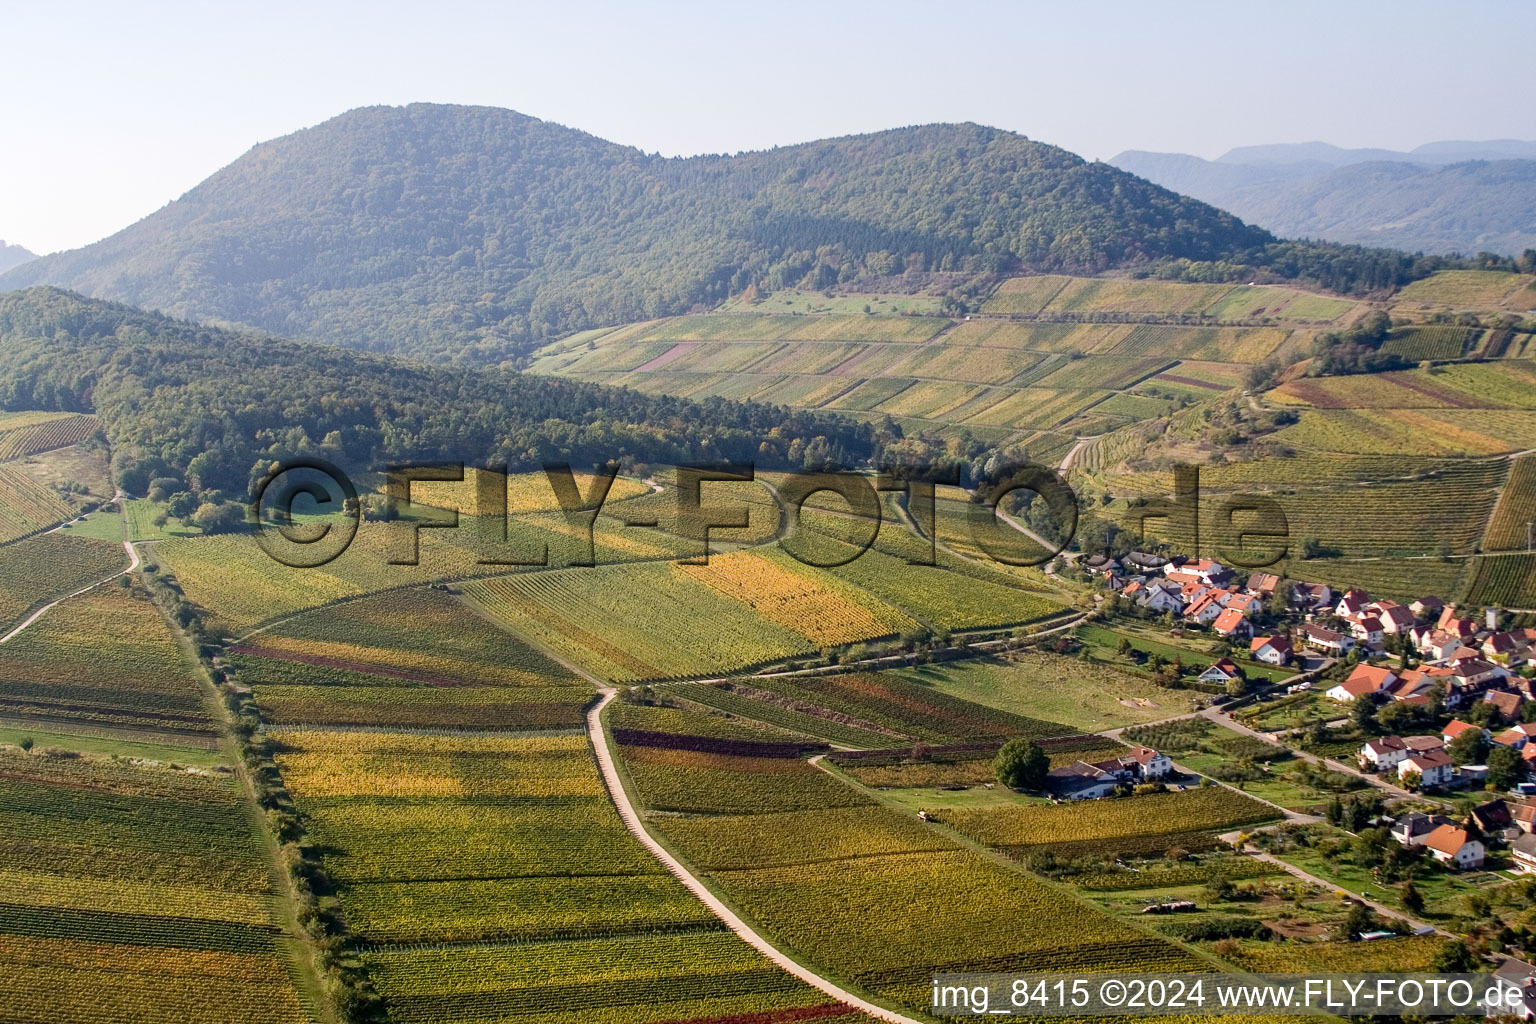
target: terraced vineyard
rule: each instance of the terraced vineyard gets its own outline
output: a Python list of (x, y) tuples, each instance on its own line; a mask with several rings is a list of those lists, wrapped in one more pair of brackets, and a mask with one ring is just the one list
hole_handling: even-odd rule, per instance
[(1483, 548), (1489, 551), (1523, 550), (1533, 546), (1529, 523), (1536, 518), (1536, 458), (1528, 456), (1512, 461), (1508, 480), (1500, 495), (1497, 505), (1489, 522)]

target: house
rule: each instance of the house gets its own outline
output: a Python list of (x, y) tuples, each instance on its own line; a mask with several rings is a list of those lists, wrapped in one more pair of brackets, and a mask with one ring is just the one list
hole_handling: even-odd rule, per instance
[(1179, 586), (1164, 581), (1152, 581), (1147, 586), (1145, 594), (1137, 599), (1137, 605), (1154, 612), (1181, 612), (1184, 606)]
[(1452, 719), (1444, 728), (1442, 732), (1442, 738), (1447, 745), (1452, 742), (1460, 735), (1470, 730), (1479, 729), (1479, 727), (1460, 719)]
[(1450, 782), (1454, 776), (1454, 767), (1449, 757), (1443, 751), (1432, 750), (1420, 752), (1413, 752), (1398, 764), (1398, 775), (1400, 780), (1405, 780), (1410, 774), (1417, 774), (1421, 788), (1429, 788), (1441, 786)]
[(1411, 812), (1396, 819), (1391, 828), (1391, 835), (1400, 845), (1411, 848), (1422, 846), (1427, 836), (1437, 828), (1450, 823), (1448, 819), (1438, 816), (1432, 816), (1419, 812)]
[(1132, 567), (1141, 572), (1149, 572), (1161, 570), (1169, 562), (1164, 556), (1138, 551), (1131, 551), (1121, 560), (1126, 567)]
[(1485, 847), (1481, 841), (1472, 837), (1466, 830), (1447, 823), (1440, 826), (1426, 836), (1423, 845), (1434, 859), (1456, 870), (1464, 870), (1482, 868), (1485, 857)]
[(1495, 734), (1491, 736), (1489, 742), (1493, 744), (1519, 750), (1525, 746), (1529, 738), (1525, 733), (1515, 728), (1511, 728)]
[(1444, 607), (1444, 603), (1437, 596), (1427, 595), (1413, 602), (1409, 606), (1411, 612), (1420, 620), (1424, 620), (1438, 617)]
[(1441, 738), (1434, 736), (1418, 735), (1403, 738), (1403, 742), (1410, 753), (1433, 751), (1440, 751), (1444, 749), (1444, 742)]
[(1290, 600), (1292, 606), (1304, 612), (1316, 611), (1333, 606), (1333, 597), (1331, 589), (1325, 584), (1293, 583)]
[(1460, 645), (1460, 638), (1436, 627), (1420, 626), (1410, 630), (1409, 637), (1416, 650), (1426, 659), (1432, 661), (1440, 661), (1449, 657)]
[(1083, 564), (1085, 569), (1092, 573), (1097, 574), (1105, 572), (1119, 572), (1123, 565), (1115, 558), (1099, 555), (1095, 555), (1084, 559)]
[[(1531, 804), (1528, 799), (1518, 804), (1510, 805), (1509, 812), (1513, 823), (1521, 832), (1530, 833), (1536, 830), (1536, 805)], [(1534, 748), (1526, 747), (1527, 751)]]
[(1172, 771), (1173, 766), (1171, 760), (1167, 756), (1152, 748), (1144, 746), (1137, 746), (1127, 755), (1122, 756), (1122, 762), (1128, 758), (1135, 763), (1137, 773), (1142, 780), (1149, 781), (1164, 778)]
[(1521, 723), (1492, 736), (1490, 742), (1517, 750), (1521, 750), (1536, 739), (1536, 724), (1526, 723)]
[[(1491, 976), (1492, 986), (1498, 991), (1487, 999), (1489, 1007), (1485, 1012), (1485, 1016), (1512, 1016), (1528, 1021), (1536, 1019), (1536, 966), (1511, 957), (1504, 960)], [(1516, 870), (1530, 870), (1520, 865), (1518, 852)]]
[(1379, 739), (1370, 740), (1363, 744), (1359, 752), (1359, 760), (1363, 770), (1373, 769), (1382, 770), (1394, 768), (1409, 755), (1409, 750), (1401, 737), (1387, 736)]
[(1389, 688), (1398, 681), (1398, 676), (1390, 670), (1365, 664), (1359, 664), (1344, 681), (1328, 689), (1325, 695), (1331, 699), (1342, 703), (1352, 701), (1363, 696), (1372, 696)]
[(1303, 642), (1308, 646), (1334, 656), (1342, 656), (1354, 648), (1355, 642), (1352, 638), (1311, 623), (1306, 623), (1299, 628)]
[(1180, 571), (1193, 575), (1209, 586), (1220, 587), (1233, 580), (1233, 573), (1217, 562), (1207, 559), (1199, 559), (1192, 562), (1185, 562)]
[(1355, 619), (1361, 616), (1370, 602), (1369, 596), (1366, 592), (1356, 589), (1350, 589), (1341, 597), (1334, 609), (1334, 614), (1340, 618), (1347, 619)]
[(1271, 636), (1254, 637), (1250, 643), (1250, 656), (1255, 660), (1274, 666), (1284, 666), (1290, 663), (1294, 654), (1289, 640), (1283, 637)]
[(1222, 591), (1226, 596), (1224, 604), (1227, 609), (1236, 609), (1246, 616), (1252, 617), (1258, 613), (1261, 609), (1257, 598), (1247, 594), (1232, 594), (1226, 591)]
[(1244, 588), (1248, 593), (1262, 600), (1271, 596), (1279, 585), (1280, 577), (1274, 574), (1261, 572), (1253, 572), (1247, 579)]
[(1193, 601), (1186, 609), (1184, 613), (1185, 618), (1202, 625), (1207, 625), (1213, 622), (1221, 615), (1224, 610), (1218, 596), (1224, 592), (1213, 590), (1208, 590)]
[(1465, 693), (1478, 692), (1485, 689), (1497, 680), (1509, 677), (1508, 671), (1502, 667), (1483, 660), (1477, 656), (1457, 660), (1454, 664), (1453, 678), (1455, 687)]
[(1536, 835), (1526, 831), (1510, 846), (1513, 856), (1513, 865), (1516, 872), (1529, 873), (1536, 873)]
[(1500, 799), (1483, 803), (1472, 810), (1471, 817), (1479, 829), (1486, 835), (1496, 835), (1514, 826), (1507, 801)]
[[(1412, 701), (1416, 703), (1427, 703), (1426, 693), (1432, 684), (1424, 673), (1417, 670), (1408, 670), (1404, 669), (1396, 682), (1382, 691), (1393, 701)], [(1423, 697), (1422, 701), (1417, 699)]]
[(1359, 642), (1373, 646), (1381, 645), (1384, 635), (1383, 624), (1377, 616), (1367, 614), (1351, 622), (1351, 633)]
[(1047, 789), (1052, 795), (1069, 800), (1092, 799), (1111, 795), (1125, 780), (1117, 773), (1108, 771), (1083, 761), (1077, 761), (1070, 765), (1050, 770), (1047, 776)]
[(1373, 607), (1374, 612), (1381, 622), (1383, 630), (1387, 635), (1400, 635), (1407, 634), (1416, 624), (1415, 616), (1406, 606), (1381, 602)]
[(1235, 678), (1241, 678), (1243, 674), (1242, 670), (1233, 660), (1224, 657), (1213, 663), (1202, 673), (1197, 677), (1198, 681), (1210, 683), (1226, 683)]
[(1240, 637), (1245, 638), (1252, 635), (1252, 627), (1245, 615), (1237, 609), (1225, 609), (1215, 620), (1212, 627), (1217, 634), (1226, 637)]
[(1504, 667), (1515, 667), (1525, 662), (1529, 647), (1522, 633), (1504, 632), (1493, 634), (1484, 639), (1480, 649), (1483, 656), (1489, 661)]
[(1516, 721), (1520, 716), (1520, 710), (1525, 701), (1524, 696), (1516, 692), (1508, 691), (1488, 691), (1484, 696), (1485, 701), (1494, 705), (1504, 720), (1509, 721)]

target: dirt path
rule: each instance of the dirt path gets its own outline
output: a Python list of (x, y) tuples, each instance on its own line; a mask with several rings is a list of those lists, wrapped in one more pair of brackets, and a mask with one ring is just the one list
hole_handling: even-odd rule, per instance
[(1415, 929), (1433, 927), (1436, 934), (1450, 938), (1456, 937), (1452, 933), (1431, 925), (1378, 902), (1347, 890), (1337, 884), (1305, 871), (1270, 854), (1258, 851), (1250, 845), (1245, 851), (1256, 859), (1279, 868), (1298, 878), (1329, 890), (1343, 892), (1369, 907), (1379, 915), (1383, 917), (1400, 921)]
[(613, 687), (601, 686), (602, 698), (586, 715), (589, 738), (607, 789), (626, 827), (653, 856), (737, 935), (786, 972), (839, 1001), (877, 1018), (897, 1024), (921, 1024), (916, 1020), (866, 1001), (809, 970), (780, 951), (751, 927), (710, 891), (706, 885), (650, 835), (624, 788), (600, 720), (601, 712), (618, 694)]

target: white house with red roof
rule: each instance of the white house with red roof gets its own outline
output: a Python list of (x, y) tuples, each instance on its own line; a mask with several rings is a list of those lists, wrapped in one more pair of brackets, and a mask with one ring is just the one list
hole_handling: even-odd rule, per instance
[(1384, 632), (1390, 635), (1405, 634), (1416, 625), (1416, 617), (1408, 607), (1390, 602), (1377, 602), (1368, 609), (1381, 621)]
[(1458, 719), (1453, 719), (1443, 728), (1441, 736), (1444, 742), (1448, 744), (1454, 741), (1460, 736), (1470, 730), (1476, 730), (1486, 735), (1486, 731), (1471, 723)]
[(1289, 664), (1295, 655), (1290, 642), (1287, 638), (1276, 636), (1262, 636), (1253, 638), (1250, 642), (1250, 656), (1256, 660), (1277, 667)]
[(1370, 614), (1365, 614), (1351, 623), (1351, 633), (1359, 642), (1373, 646), (1380, 645), (1384, 637), (1384, 630), (1382, 622), (1377, 616)]
[(1410, 751), (1400, 736), (1386, 736), (1368, 741), (1362, 745), (1358, 757), (1363, 769), (1372, 769), (1381, 770), (1394, 768), (1409, 755)]
[(1315, 649), (1334, 656), (1342, 656), (1357, 646), (1353, 638), (1310, 622), (1302, 625), (1299, 630), (1299, 635), (1303, 643)]
[(1223, 591), (1227, 595), (1224, 601), (1224, 606), (1229, 609), (1235, 609), (1250, 617), (1256, 615), (1261, 609), (1259, 599), (1252, 595), (1246, 594), (1236, 594)]
[(1202, 625), (1207, 625), (1215, 621), (1224, 611), (1219, 596), (1224, 592), (1216, 590), (1207, 590), (1188, 605), (1184, 612), (1184, 618)]
[(1241, 668), (1232, 659), (1223, 657), (1212, 664), (1197, 677), (1198, 681), (1216, 683), (1226, 683), (1235, 678), (1241, 678), (1243, 674)]
[(1399, 677), (1390, 670), (1366, 664), (1359, 664), (1343, 682), (1336, 684), (1326, 691), (1326, 696), (1338, 702), (1349, 702), (1363, 696), (1375, 695), (1386, 690), (1396, 683)]
[(1246, 616), (1238, 609), (1226, 609), (1215, 619), (1212, 627), (1217, 634), (1226, 637), (1249, 637), (1252, 633), (1252, 627)]
[(1353, 619), (1362, 615), (1370, 601), (1370, 597), (1366, 592), (1356, 589), (1350, 589), (1343, 594), (1334, 609), (1336, 615), (1341, 618), (1348, 619)]
[(1468, 870), (1482, 868), (1486, 852), (1482, 841), (1472, 837), (1465, 829), (1447, 823), (1438, 827), (1426, 836), (1423, 845), (1434, 859), (1456, 870)]

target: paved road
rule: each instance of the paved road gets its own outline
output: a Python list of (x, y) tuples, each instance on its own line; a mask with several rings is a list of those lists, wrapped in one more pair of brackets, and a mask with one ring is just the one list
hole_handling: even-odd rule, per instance
[(618, 694), (612, 687), (603, 686), (603, 697), (587, 714), (588, 733), (601, 772), (610, 795), (626, 827), (662, 864), (736, 934), (785, 971), (841, 1002), (892, 1024), (921, 1024), (918, 1021), (864, 1000), (811, 971), (781, 952), (724, 904), (694, 875), (651, 836), (624, 789), (600, 721), (601, 712)]

